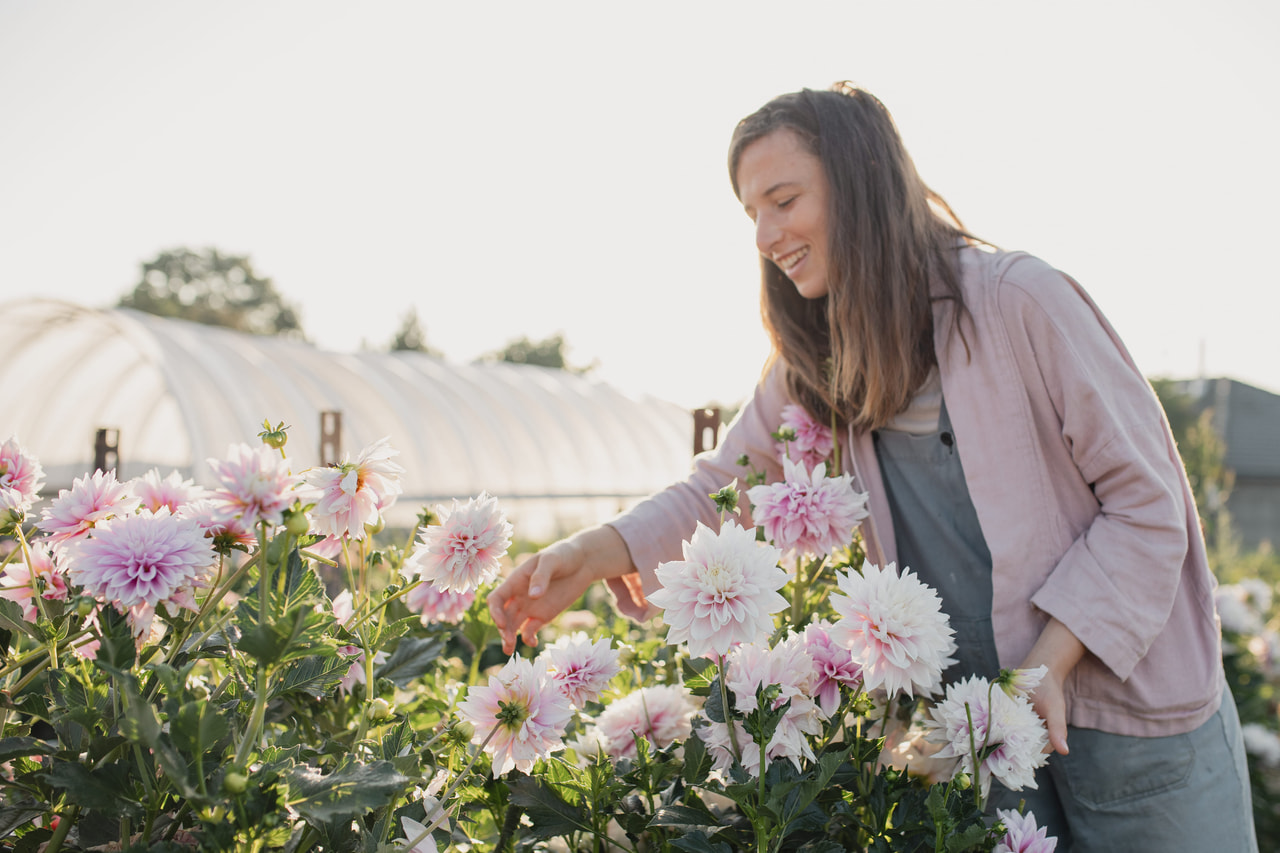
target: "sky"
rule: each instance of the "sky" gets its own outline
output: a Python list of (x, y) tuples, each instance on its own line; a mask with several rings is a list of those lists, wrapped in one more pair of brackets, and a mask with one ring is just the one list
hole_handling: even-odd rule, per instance
[(0, 0), (0, 303), (37, 296), (106, 308), (134, 287), (141, 262), (178, 245), (243, 254), (298, 307), (309, 338), (325, 349), (385, 348), (409, 309), (416, 308), (431, 346), (464, 363), (522, 336), (565, 335), (574, 364), (598, 363), (595, 375), (624, 389), (692, 406), (738, 402), (749, 394), (769, 350), (758, 313), (758, 262), (751, 225), (730, 190), (724, 159), (735, 122), (777, 94), (852, 79), (886, 102), (922, 175), (977, 234), (1004, 248), (1027, 250), (1077, 278), (1101, 306), (1148, 377), (1228, 376), (1280, 393), (1280, 279), (1274, 263), (1280, 193), (1280, 5), (1269, 0), (1012, 2), (754, 2), (361, 2)]

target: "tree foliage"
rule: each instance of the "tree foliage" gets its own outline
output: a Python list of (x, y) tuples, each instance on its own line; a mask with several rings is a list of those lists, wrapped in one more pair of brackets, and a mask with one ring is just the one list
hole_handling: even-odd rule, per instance
[(1235, 473), (1225, 465), (1226, 444), (1213, 425), (1213, 408), (1201, 406), (1195, 398), (1180, 389), (1170, 380), (1155, 380), (1152, 384), (1166, 413), (1195, 498), (1206, 540), (1211, 548), (1222, 544), (1229, 535), (1230, 520), (1226, 508), (1226, 502), (1234, 483)]
[(584, 366), (570, 366), (566, 356), (567, 345), (563, 334), (557, 333), (538, 342), (525, 337), (510, 341), (503, 349), (482, 356), (483, 361), (500, 361), (517, 364), (524, 364), (559, 369), (574, 373), (585, 374), (597, 367), (596, 363)]
[(442, 353), (429, 345), (416, 308), (412, 306), (402, 316), (401, 325), (393, 337), (390, 347), (390, 351), (411, 351), (420, 352), (437, 357), (441, 357)]
[(262, 335), (281, 335), (304, 338), (298, 311), (281, 296), (271, 280), (256, 275), (248, 256), (230, 255), (211, 247), (200, 250), (180, 247), (160, 252), (154, 259), (142, 263), (140, 280), (133, 290), (120, 299), (118, 306), (166, 317), (172, 317)]

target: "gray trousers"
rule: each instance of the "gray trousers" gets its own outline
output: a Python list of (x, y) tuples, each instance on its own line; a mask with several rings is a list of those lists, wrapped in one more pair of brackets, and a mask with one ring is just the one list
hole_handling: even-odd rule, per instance
[(1012, 792), (993, 782), (989, 810), (1017, 808), (1020, 800), (1059, 841), (1056, 853), (1257, 853), (1248, 774), (1237, 709), (1228, 689), (1218, 712), (1196, 730), (1182, 735), (1148, 738), (1117, 735), (1091, 729), (1068, 727), (1069, 755), (1054, 754), (1036, 776), (1039, 788)]

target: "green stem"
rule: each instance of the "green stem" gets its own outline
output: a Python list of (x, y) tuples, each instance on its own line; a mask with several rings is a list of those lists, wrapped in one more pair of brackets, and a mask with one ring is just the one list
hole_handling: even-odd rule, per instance
[(238, 768), (244, 767), (249, 753), (253, 746), (257, 744), (260, 738), (264, 722), (267, 699), (267, 673), (265, 668), (260, 667), (257, 672), (257, 687), (254, 704), (249, 724), (235, 754), (234, 765)]
[(722, 654), (719, 658), (720, 673), (719, 681), (723, 713), (730, 741), (735, 758), (740, 764), (742, 755), (733, 721), (726, 682), (727, 672), (727, 660)]
[(48, 853), (59, 853), (70, 830), (76, 821), (80, 810), (79, 806), (73, 805), (68, 809), (67, 813), (59, 816), (59, 822), (57, 828), (53, 832), (45, 848)]

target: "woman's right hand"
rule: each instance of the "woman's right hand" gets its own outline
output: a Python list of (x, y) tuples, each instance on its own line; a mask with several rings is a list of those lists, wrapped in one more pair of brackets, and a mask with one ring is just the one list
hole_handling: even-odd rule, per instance
[(626, 545), (616, 530), (605, 525), (583, 531), (548, 547), (521, 563), (505, 581), (488, 596), (488, 604), (493, 619), (501, 634), (504, 652), (509, 655), (515, 651), (517, 636), (528, 645), (536, 645), (538, 630), (579, 599), (593, 581), (624, 575), (634, 570)]

